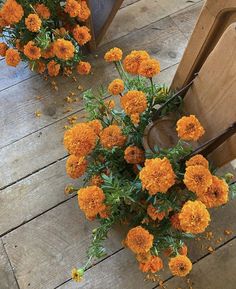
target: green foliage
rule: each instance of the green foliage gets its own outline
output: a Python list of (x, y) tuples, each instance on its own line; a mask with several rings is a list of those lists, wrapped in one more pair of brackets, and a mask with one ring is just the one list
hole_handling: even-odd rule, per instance
[(232, 183), (234, 184), (229, 185), (229, 191), (232, 199), (236, 198), (236, 183)]

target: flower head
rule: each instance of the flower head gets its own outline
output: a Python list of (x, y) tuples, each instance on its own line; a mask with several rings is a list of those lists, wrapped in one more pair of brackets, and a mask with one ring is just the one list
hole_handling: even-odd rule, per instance
[(155, 273), (159, 271), (163, 268), (163, 262), (161, 258), (157, 256), (151, 256), (151, 257), (148, 261), (144, 263), (140, 263), (139, 268), (142, 272), (150, 272)]
[(94, 131), (97, 136), (99, 136), (99, 135), (103, 128), (100, 120), (96, 119), (91, 121), (90, 121), (87, 123)]
[(107, 52), (106, 53), (104, 57), (105, 61), (110, 62), (116, 62), (121, 60), (123, 55), (123, 54), (122, 50), (116, 47), (111, 49)]
[(202, 126), (199, 121), (194, 115), (190, 115), (190, 116), (187, 117), (187, 116), (182, 117), (177, 123), (177, 132), (180, 139), (187, 141), (197, 141), (205, 132), (204, 128)]
[(197, 165), (193, 166), (190, 166), (186, 168), (186, 170), (183, 181), (186, 186), (188, 189), (189, 190), (197, 194), (198, 196), (207, 191), (207, 190), (210, 186), (212, 183), (212, 176), (209, 170), (203, 166), (201, 165)]
[(140, 114), (139, 113), (135, 113), (131, 115), (130, 118), (132, 122), (134, 125), (138, 125), (140, 122)]
[(40, 74), (44, 73), (46, 69), (46, 64), (44, 62), (40, 61), (38, 61), (37, 64), (37, 72)]
[(91, 69), (91, 66), (89, 62), (80, 61), (77, 66), (76, 68), (78, 73), (78, 74), (82, 75), (86, 75), (90, 73)]
[(0, 45), (0, 56), (4, 57), (6, 54), (6, 52), (8, 48), (7, 44), (3, 42), (1, 42)]
[(7, 64), (7, 65), (15, 67), (20, 63), (21, 59), (19, 53), (16, 49), (10, 48), (6, 51), (5, 59)]
[(144, 61), (149, 59), (150, 58), (149, 54), (145, 51), (140, 50), (138, 51), (135, 50), (130, 53), (130, 54), (126, 56), (123, 62), (124, 68), (128, 73), (133, 74), (138, 74), (139, 68), (140, 68), (140, 64)]
[(73, 58), (74, 56), (75, 48), (71, 41), (66, 40), (61, 38), (62, 39), (57, 39), (54, 43), (54, 52), (57, 58), (64, 60), (69, 60)]
[(153, 244), (153, 239), (154, 239), (153, 235), (148, 232), (147, 230), (140, 226), (134, 228), (129, 231), (126, 238), (125, 243), (134, 253), (139, 254), (146, 253), (152, 248)]
[(35, 7), (35, 9), (37, 13), (42, 19), (46, 19), (46, 20), (50, 18), (51, 14), (50, 15), (50, 10), (43, 4), (36, 4)]
[(160, 73), (160, 64), (158, 60), (154, 59), (148, 59), (141, 62), (141, 63), (138, 71), (139, 75), (143, 76), (147, 78), (151, 78)]
[(22, 18), (24, 14), (24, 11), (21, 5), (14, 0), (7, 0), (2, 7), (1, 12), (1, 16), (5, 21), (9, 25), (18, 23)]
[(189, 273), (192, 269), (192, 264), (190, 260), (187, 256), (182, 255), (178, 255), (175, 257), (170, 259), (169, 266), (170, 269), (173, 275), (176, 276), (183, 277), (189, 274)]
[(53, 60), (51, 60), (47, 65), (48, 72), (49, 76), (54, 77), (52, 76), (57, 76), (59, 74), (60, 70), (60, 64)]
[(151, 219), (155, 221), (157, 220), (162, 221), (165, 216), (165, 211), (160, 212), (151, 204), (150, 204), (147, 209), (147, 213)]
[(87, 168), (87, 160), (83, 157), (78, 157), (74, 155), (70, 155), (67, 160), (66, 165), (66, 171), (68, 175), (69, 176), (74, 179), (76, 179), (82, 176), (85, 172)]
[(126, 138), (122, 133), (122, 132), (119, 126), (115, 125), (111, 125), (106, 128), (100, 133), (100, 139), (101, 143), (104, 148), (110, 149), (116, 146), (121, 147), (125, 144)]
[(182, 208), (180, 213), (179, 214), (180, 225), (182, 229), (182, 230), (188, 233), (197, 234), (204, 232), (210, 221), (210, 216), (208, 211), (203, 203), (199, 201), (187, 201)]
[(25, 20), (25, 24), (28, 30), (32, 32), (38, 32), (40, 30), (42, 23), (42, 22), (38, 15), (36, 14), (29, 14), (29, 15)]
[(24, 54), (31, 60), (36, 60), (40, 58), (41, 56), (41, 49), (35, 45), (36, 44), (32, 41), (29, 41), (24, 47)]
[(130, 146), (126, 148), (124, 154), (124, 159), (125, 159), (127, 163), (132, 164), (139, 164), (144, 162), (145, 160), (145, 156), (144, 151), (136, 146)]
[(96, 217), (100, 212), (103, 212), (106, 207), (104, 203), (105, 199), (105, 195), (102, 189), (96, 186), (89, 186), (85, 188), (81, 188), (78, 192), (78, 203), (80, 208), (85, 214), (88, 219), (92, 219)]
[(147, 108), (147, 100), (145, 95), (143, 92), (135, 90), (130, 90), (132, 91), (128, 91), (125, 95), (121, 97), (121, 105), (124, 110), (126, 114), (130, 116), (137, 113), (140, 114), (144, 112)]
[(100, 187), (104, 182), (102, 178), (100, 178), (102, 177), (98, 175), (94, 175), (94, 177), (93, 175), (90, 181), (92, 186), (93, 185)]
[(79, 20), (84, 22), (85, 21), (89, 18), (91, 13), (86, 2), (87, 1), (81, 1), (81, 7), (77, 16), (78, 16)]
[(228, 201), (229, 188), (227, 183), (222, 179), (217, 178), (219, 177), (213, 176), (212, 179), (212, 183), (206, 192), (200, 195), (199, 195), (198, 199), (203, 203), (205, 204), (207, 208), (209, 208), (218, 207), (227, 203)]
[(52, 44), (49, 44), (48, 48), (42, 51), (42, 53), (41, 53), (43, 58), (47, 59), (52, 58), (55, 56), (54, 47), (54, 43), (50, 43)]
[(80, 3), (75, 0), (66, 0), (65, 11), (67, 13), (71, 16), (70, 17), (74, 18), (74, 17), (78, 16), (79, 12), (80, 14), (81, 7)]
[(82, 279), (84, 275), (84, 270), (82, 269), (73, 268), (71, 274), (72, 281), (73, 280), (77, 282), (80, 282)]
[(113, 95), (117, 95), (121, 94), (124, 90), (124, 84), (123, 80), (120, 79), (116, 79), (114, 80), (109, 84), (108, 89), (109, 93), (111, 93)]
[(179, 213), (175, 213), (175, 214), (171, 216), (170, 221), (171, 221), (171, 225), (172, 225), (174, 229), (179, 230), (181, 231), (182, 229), (180, 223), (179, 217)]
[(70, 154), (73, 154), (79, 157), (82, 157), (88, 155), (94, 148), (96, 144), (97, 138), (97, 136), (93, 128), (92, 128), (86, 123), (80, 123), (65, 132), (64, 137), (64, 145)]
[(187, 161), (186, 162), (186, 167), (199, 165), (203, 166), (207, 169), (209, 168), (209, 164), (208, 160), (203, 157), (202, 155), (198, 154), (192, 157)]
[(91, 40), (91, 36), (89, 28), (88, 28), (85, 26), (81, 26), (77, 25), (73, 30), (73, 35), (75, 39), (81, 47), (82, 46), (84, 45)]
[(140, 179), (142, 183), (143, 189), (147, 189), (150, 195), (154, 195), (158, 193), (166, 193), (169, 189), (171, 187), (175, 184), (175, 179), (176, 177), (170, 162), (167, 158), (159, 159), (161, 158), (156, 158), (154, 159), (149, 159), (145, 161), (145, 167), (140, 171), (139, 176)]

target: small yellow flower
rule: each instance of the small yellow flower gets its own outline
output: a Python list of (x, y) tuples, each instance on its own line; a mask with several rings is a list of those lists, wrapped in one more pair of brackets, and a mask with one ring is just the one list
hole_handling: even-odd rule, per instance
[(72, 279), (76, 282), (80, 282), (83, 278), (84, 274), (84, 269), (81, 269), (73, 268), (71, 274)]

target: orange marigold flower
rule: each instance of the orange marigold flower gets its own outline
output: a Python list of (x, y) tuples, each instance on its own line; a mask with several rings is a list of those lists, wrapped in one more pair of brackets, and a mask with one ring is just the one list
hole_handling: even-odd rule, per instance
[(29, 15), (25, 20), (25, 24), (28, 30), (32, 32), (38, 32), (40, 30), (42, 23), (42, 22), (38, 15), (36, 14), (29, 14)]
[(126, 148), (124, 154), (124, 159), (125, 159), (127, 163), (132, 164), (139, 164), (144, 162), (145, 160), (145, 156), (144, 151), (136, 146), (130, 146)]
[(106, 206), (105, 207), (103, 211), (102, 209), (99, 213), (100, 218), (105, 219), (105, 218), (109, 218), (110, 214), (110, 208)]
[(56, 61), (52, 60), (47, 64), (47, 67), (49, 76), (54, 77), (52, 76), (57, 76), (59, 74), (60, 70), (60, 63), (59, 65)]
[(152, 234), (151, 234), (145, 229), (140, 226), (139, 226), (130, 230), (127, 235), (125, 242), (126, 246), (130, 248), (134, 253), (139, 254), (146, 253), (152, 248), (153, 244), (153, 240), (154, 238)]
[(71, 41), (70, 41), (63, 39), (57, 39), (54, 43), (54, 50), (55, 54), (59, 59), (66, 60), (72, 59), (74, 56), (75, 48)]
[(40, 74), (44, 73), (46, 69), (46, 64), (44, 62), (40, 61), (38, 61), (37, 64), (37, 72)]
[(131, 120), (134, 125), (138, 125), (140, 121), (140, 114), (138, 113), (134, 113), (136, 114), (132, 114), (130, 117)]
[(186, 162), (186, 167), (199, 165), (204, 166), (207, 170), (209, 167), (209, 163), (207, 159), (205, 159), (202, 155), (198, 154), (194, 156), (187, 161)]
[(42, 57), (46, 59), (53, 58), (55, 56), (54, 47), (54, 43), (51, 43), (48, 47), (47, 49), (42, 51)]
[[(184, 255), (187, 256), (188, 249), (186, 245), (184, 244), (178, 251), (178, 252), (180, 255)], [(172, 247), (170, 247), (164, 251), (164, 255), (168, 257), (175, 253)]]
[(1, 33), (1, 28), (3, 28), (8, 25), (7, 21), (3, 18), (1, 9), (0, 11), (0, 31)]
[(170, 221), (171, 221), (171, 225), (172, 225), (174, 229), (179, 230), (181, 230), (182, 229), (180, 223), (179, 217), (179, 213), (175, 213), (175, 214), (171, 216)]
[(102, 180), (101, 176), (97, 175), (93, 175), (95, 176), (92, 176), (90, 183), (91, 181), (91, 185), (95, 185), (99, 187), (104, 183), (103, 178)]
[(74, 155), (70, 155), (67, 160), (66, 165), (66, 171), (69, 177), (76, 179), (82, 176), (85, 172), (87, 168), (87, 160), (83, 157), (78, 157)]
[(78, 16), (79, 20), (84, 22), (85, 21), (89, 18), (91, 13), (86, 2), (87, 1), (81, 1), (81, 8), (78, 14)]
[(114, 80), (109, 84), (108, 89), (109, 93), (111, 93), (113, 95), (117, 95), (121, 94), (124, 90), (125, 86), (124, 88), (124, 84), (123, 80), (119, 79), (116, 79)]
[(78, 74), (82, 75), (86, 75), (90, 73), (91, 69), (91, 64), (88, 62), (80, 61), (76, 67)]
[(182, 230), (188, 233), (191, 233), (196, 234), (204, 232), (210, 221), (210, 216), (208, 211), (203, 203), (199, 201), (187, 201), (182, 208), (180, 214), (179, 212), (179, 217), (180, 223)]
[(147, 100), (145, 95), (143, 92), (135, 90), (130, 90), (132, 91), (128, 91), (125, 95), (121, 97), (121, 105), (127, 115), (131, 115), (130, 116), (137, 113), (141, 114), (142, 113), (147, 109)]
[(24, 47), (24, 54), (31, 60), (36, 60), (40, 58), (41, 56), (41, 49), (35, 45), (36, 44), (32, 41), (29, 41)]
[(152, 256), (150, 252), (150, 251), (147, 252), (139, 254), (136, 255), (136, 258), (139, 263), (144, 263), (148, 262), (151, 258)]
[(158, 210), (151, 204), (150, 204), (147, 209), (147, 213), (151, 219), (155, 221), (157, 220), (161, 221), (165, 217), (165, 213), (164, 211), (160, 212), (158, 212)]
[(75, 39), (81, 47), (82, 46), (84, 45), (91, 40), (91, 36), (89, 28), (88, 28), (85, 26), (81, 26), (77, 25), (73, 30), (73, 35)]
[(197, 165), (193, 166), (190, 166), (186, 168), (186, 170), (183, 181), (186, 186), (188, 189), (189, 190), (197, 194), (198, 196), (207, 191), (207, 190), (210, 186), (212, 183), (212, 176), (209, 170), (203, 166), (201, 165)]
[(199, 121), (194, 115), (190, 115), (190, 116), (187, 117), (187, 116), (182, 117), (177, 123), (177, 128), (176, 128), (179, 138), (186, 141), (197, 141), (205, 132), (204, 128), (202, 126)]
[(19, 4), (14, 0), (7, 0), (2, 7), (1, 12), (1, 16), (6, 23), (10, 25), (11, 24), (15, 24), (19, 22), (22, 18), (24, 14), (24, 11), (21, 5)]
[(128, 73), (133, 74), (138, 74), (139, 68), (140, 68), (140, 64), (145, 60), (147, 60), (150, 58), (149, 54), (145, 51), (140, 50), (138, 51), (135, 50), (130, 53), (130, 54), (126, 56), (123, 62), (124, 68)]
[(71, 18), (78, 16), (79, 12), (80, 14), (81, 7), (80, 3), (79, 3), (75, 0), (66, 0), (66, 3), (64, 11), (69, 14)]
[(169, 160), (167, 158), (159, 159), (161, 158), (157, 158), (153, 159), (149, 159), (145, 161), (145, 167), (140, 171), (139, 176), (140, 179), (142, 183), (143, 189), (147, 189), (150, 195), (154, 195), (158, 193), (166, 193), (169, 189), (171, 187), (175, 184), (175, 179), (176, 177), (171, 164)]
[(37, 13), (41, 18), (46, 19), (46, 20), (50, 18), (51, 14), (49, 9), (43, 4), (36, 4), (35, 9)]
[(7, 49), (8, 49), (8, 47), (6, 43), (1, 42), (0, 45), (0, 56), (5, 57)]
[(148, 261), (144, 263), (140, 263), (139, 268), (141, 271), (146, 273), (147, 272), (155, 273), (163, 269), (163, 262), (161, 258), (157, 256), (152, 256)]
[(174, 276), (178, 276), (183, 277), (189, 274), (192, 269), (192, 264), (190, 260), (187, 256), (182, 255), (178, 255), (175, 257), (170, 259), (169, 266), (170, 270)]
[(203, 203), (205, 204), (207, 208), (219, 207), (227, 203), (228, 201), (229, 188), (227, 183), (222, 179), (217, 178), (219, 177), (213, 176), (212, 177), (212, 183), (211, 185), (206, 192), (200, 195), (198, 199)]
[(20, 63), (21, 59), (19, 53), (16, 49), (11, 48), (6, 51), (6, 52), (5, 58), (7, 65), (15, 67)]
[(110, 62), (116, 62), (121, 60), (123, 55), (123, 54), (122, 50), (116, 47), (115, 47), (111, 49), (104, 55), (104, 57), (105, 61)]
[(115, 146), (121, 147), (125, 144), (126, 138), (122, 133), (121, 128), (116, 125), (111, 125), (106, 128), (100, 133), (100, 140), (103, 147), (109, 149), (113, 148)]
[(111, 110), (115, 108), (115, 101), (113, 100), (109, 100), (105, 101), (105, 104), (108, 110)]
[(147, 78), (151, 78), (160, 73), (160, 64), (158, 60), (154, 59), (148, 59), (143, 61), (142, 61), (139, 67), (138, 73), (142, 76)]
[(92, 128), (86, 123), (80, 123), (65, 132), (64, 137), (64, 145), (70, 154), (73, 154), (79, 157), (85, 156), (92, 152), (92, 151), (95, 147), (97, 139), (97, 136), (93, 128)]
[(92, 219), (96, 217), (99, 213), (105, 211), (106, 207), (104, 203), (105, 199), (105, 195), (102, 189), (96, 186), (89, 186), (85, 188), (81, 188), (78, 192), (78, 203), (80, 208), (85, 214), (88, 219)]
[(93, 120), (89, 122), (88, 123), (89, 126), (93, 129), (97, 136), (98, 135), (99, 135), (103, 128), (100, 120), (96, 119), (94, 120)]

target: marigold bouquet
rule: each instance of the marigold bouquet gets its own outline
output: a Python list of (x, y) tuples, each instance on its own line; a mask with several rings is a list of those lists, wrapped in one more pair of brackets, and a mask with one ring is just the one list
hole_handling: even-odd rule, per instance
[(8, 65), (15, 67), (22, 61), (26, 61), (31, 69), (41, 74), (47, 71), (50, 76), (57, 76), (61, 70), (66, 75), (70, 75), (75, 67), (79, 74), (88, 74), (91, 68), (90, 64), (82, 60), (81, 48), (91, 39), (90, 30), (83, 24), (90, 16), (90, 11), (85, 0), (68, 0), (64, 1), (54, 0), (56, 1), (44, 0), (38, 1), (34, 0), (30, 1), (22, 0), (0, 0), (0, 32), (4, 41), (0, 43), (0, 55), (4, 57)]
[[(100, 226), (93, 230), (91, 244), (88, 249), (88, 261), (83, 268), (72, 270), (72, 279), (80, 282), (86, 269), (95, 259), (104, 257), (105, 253), (103, 242), (107, 237), (109, 231), (115, 223), (128, 224), (130, 228), (123, 243), (128, 248), (135, 254), (140, 270), (146, 273), (150, 279), (163, 268), (163, 254), (169, 258), (169, 268), (173, 275), (185, 276), (192, 270), (192, 264), (187, 255), (187, 247), (183, 240), (193, 238), (197, 234), (204, 232), (210, 221), (209, 209), (223, 205), (229, 200), (229, 183), (230, 175), (220, 178), (214, 175), (207, 159), (200, 155), (188, 156), (193, 150), (191, 142), (196, 141), (205, 133), (204, 129), (198, 119), (193, 115), (181, 117), (177, 122), (176, 128), (179, 140), (173, 148), (162, 148), (157, 146), (154, 151), (145, 150), (143, 143), (145, 129), (160, 106), (169, 103), (162, 112), (160, 118), (174, 111), (180, 110), (181, 98), (170, 102), (172, 94), (165, 85), (154, 84), (153, 77), (160, 72), (160, 65), (158, 61), (151, 58), (146, 51), (133, 51), (122, 60), (122, 51), (118, 48), (113, 48), (105, 54), (105, 61), (114, 63), (121, 78), (113, 80), (106, 89), (101, 89), (97, 95), (90, 90), (84, 94), (85, 106), (89, 121), (82, 123), (78, 123), (66, 131), (64, 137), (64, 144), (70, 155), (66, 164), (67, 174), (74, 179), (78, 178), (85, 174), (84, 180), (85, 186), (79, 189), (72, 186), (66, 188), (68, 194), (78, 190), (78, 204), (88, 220), (98, 220)], [(117, 101), (122, 108), (114, 107)]]

